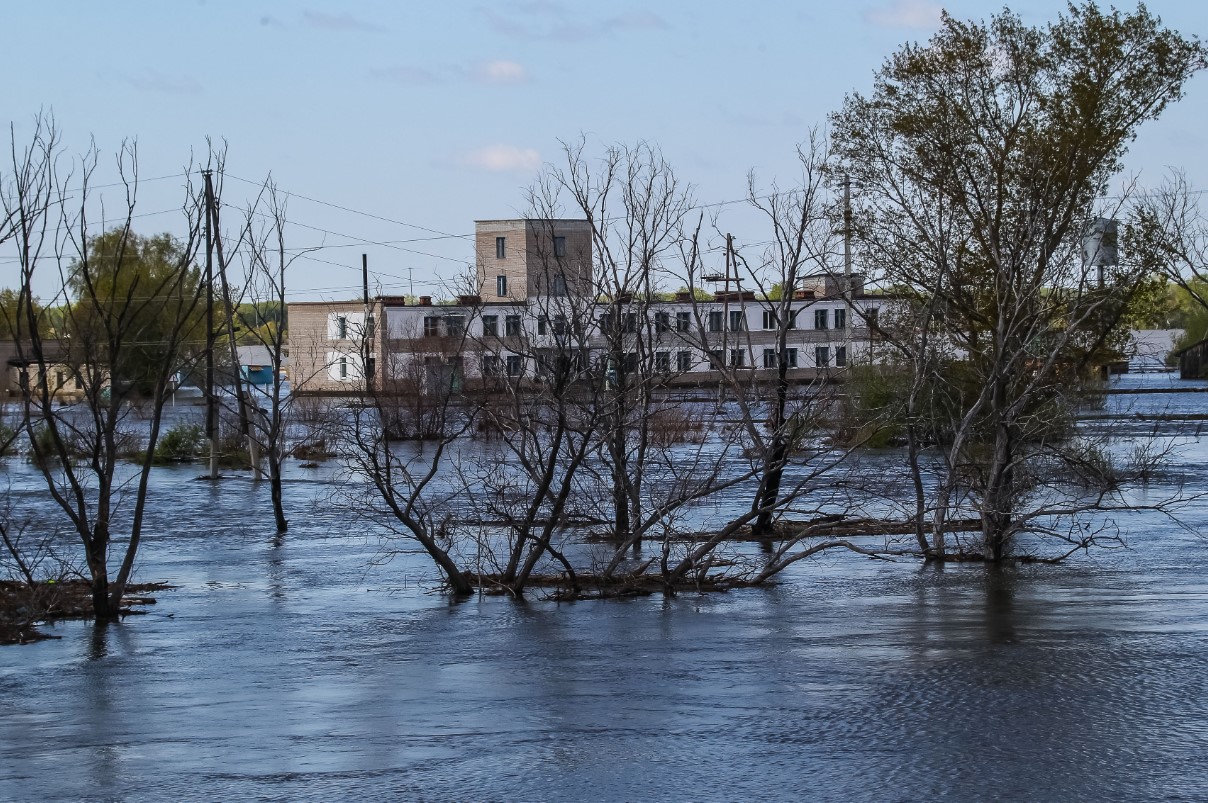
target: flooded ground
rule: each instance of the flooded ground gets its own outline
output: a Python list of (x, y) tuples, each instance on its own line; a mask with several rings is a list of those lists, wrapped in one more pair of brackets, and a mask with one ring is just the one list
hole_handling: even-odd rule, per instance
[[(1154, 513), (1120, 518), (1129, 548), (1079, 555), (1059, 566), (1023, 566), (994, 571), (978, 566), (931, 567), (830, 553), (796, 567), (775, 587), (722, 594), (565, 604), (481, 597), (455, 605), (432, 591), (432, 570), (416, 556), (400, 554), (383, 564), (379, 534), (328, 507), (326, 474), (294, 468), (288, 488), (293, 529), (275, 538), (266, 488), (238, 478), (215, 485), (195, 481), (196, 467), (158, 470), (154, 519), (144, 546), (137, 579), (176, 583), (147, 614), (104, 629), (73, 621), (49, 629), (61, 639), (0, 650), (0, 799), (549, 799), (1071, 800), (1208, 799), (1208, 545), (1208, 502), (1183, 511), (1188, 530)], [(1169, 439), (1179, 450), (1173, 470), (1136, 495), (1139, 502), (1182, 485), (1189, 492), (1208, 489), (1208, 446), (1194, 426), (1180, 425)], [(1130, 408), (1204, 410), (1208, 394), (1129, 396)], [(18, 499), (37, 501), (29, 466), (10, 460), (4, 469)]]

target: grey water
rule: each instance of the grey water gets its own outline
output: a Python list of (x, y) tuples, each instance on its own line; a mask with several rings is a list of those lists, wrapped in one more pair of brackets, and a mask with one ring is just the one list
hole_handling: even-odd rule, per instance
[[(151, 521), (136, 579), (174, 584), (147, 613), (106, 628), (66, 621), (47, 629), (59, 639), (0, 650), (0, 799), (163, 800), (167, 799), (684, 800), (1204, 800), (1208, 786), (1208, 503), (1192, 502), (1176, 521), (1147, 511), (1117, 517), (1126, 547), (1079, 554), (1059, 565), (935, 567), (831, 552), (796, 566), (773, 587), (716, 594), (568, 603), (483, 597), (454, 604), (436, 592), (432, 568), (370, 523), (331, 506), (332, 474), (292, 468), (287, 486), (292, 529), (275, 537), (266, 488), (240, 476), (217, 484), (196, 481), (197, 467), (157, 469)], [(1175, 453), (1169, 470), (1135, 492), (1138, 504), (1181, 488), (1187, 494), (1208, 489), (1208, 441), (1184, 426), (1167, 436)], [(43, 505), (32, 469), (11, 459), (2, 469), (16, 504)], [(1204, 409), (1208, 394), (1130, 396), (1130, 409)]]

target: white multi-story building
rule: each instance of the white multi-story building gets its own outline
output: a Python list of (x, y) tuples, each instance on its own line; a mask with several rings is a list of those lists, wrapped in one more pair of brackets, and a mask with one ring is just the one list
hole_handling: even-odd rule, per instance
[[(775, 376), (782, 356), (790, 379), (803, 382), (840, 376), (847, 365), (870, 360), (870, 346), (885, 297), (865, 294), (861, 277), (854, 276), (848, 293), (844, 277), (829, 274), (806, 277), (789, 301), (768, 301), (748, 292), (719, 293), (708, 300), (696, 300), (688, 293), (646, 299), (598, 297), (592, 281), (590, 224), (576, 220), (479, 221), (477, 225), (477, 294), (460, 296), (455, 303), (434, 303), (423, 296), (416, 305), (398, 297), (378, 297), (369, 307), (357, 302), (289, 306), (291, 356), (295, 366), (311, 364), (314, 383), (294, 377), (296, 391), (360, 391), (366, 385), (362, 354), (372, 360), (369, 372), (378, 388), (403, 392), (488, 388), (501, 381), (539, 382), (557, 373), (595, 371), (612, 377), (649, 376), (669, 387), (713, 383), (722, 371), (750, 371), (754, 380)], [(354, 339), (367, 330), (369, 344)], [(344, 338), (336, 330), (344, 318)], [(335, 364), (320, 365), (334, 354)]]

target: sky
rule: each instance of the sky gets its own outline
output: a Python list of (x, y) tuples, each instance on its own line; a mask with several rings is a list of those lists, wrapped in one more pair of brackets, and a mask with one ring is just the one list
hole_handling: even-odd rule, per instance
[[(178, 232), (182, 168), (206, 153), (208, 137), (228, 145), (223, 208), (240, 209), (268, 175), (288, 197), (288, 248), (306, 251), (287, 275), (290, 301), (359, 297), (361, 254), (367, 253), (373, 292), (437, 295), (473, 261), (473, 220), (523, 216), (526, 191), (544, 164), (558, 161), (562, 142), (584, 138), (593, 157), (612, 144), (656, 144), (702, 205), (742, 199), (750, 170), (764, 183), (794, 176), (795, 147), (853, 92), (867, 92), (881, 63), (906, 41), (925, 41), (939, 24), (941, 5), (927, 0), (851, 0), (847, 2), (662, 0), (585, 3), (572, 0), (445, 0), (441, 2), (191, 0), (13, 3), (5, 7), (5, 110), (20, 142), (39, 111), (53, 113), (69, 156), (82, 153), (93, 140), (104, 156), (94, 184), (113, 179), (112, 155), (126, 138), (137, 140), (139, 159), (138, 233)], [(1208, 188), (1208, 74), (1191, 81), (1184, 100), (1141, 129), (1125, 163), (1141, 187), (1156, 186), (1171, 166), (1183, 169), (1194, 184)], [(1183, 35), (1208, 36), (1208, 4), (1198, 0), (1152, 0), (1147, 7)], [(1041, 25), (1065, 8), (1065, 3), (1028, 0), (1009, 4), (1027, 23)], [(956, 0), (942, 7), (957, 18), (983, 19), (1002, 9), (1002, 3)], [(0, 249), (0, 287), (16, 284), (16, 267)], [(758, 237), (739, 213), (719, 225), (737, 227), (736, 239)], [(110, 209), (120, 199), (110, 187), (98, 191)]]

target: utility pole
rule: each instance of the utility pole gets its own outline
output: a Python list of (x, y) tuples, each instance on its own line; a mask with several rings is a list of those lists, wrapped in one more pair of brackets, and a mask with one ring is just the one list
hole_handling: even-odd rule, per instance
[(209, 468), (207, 479), (218, 480), (217, 455), (217, 402), (214, 385), (214, 357), (213, 353), (215, 337), (214, 328), (213, 289), (213, 225), (211, 216), (213, 196), (211, 170), (202, 170), (204, 180), (206, 213), (205, 222), (206, 256), (206, 416), (205, 432), (209, 445)]
[(370, 393), (372, 389), (376, 365), (375, 354), (376, 330), (374, 314), (370, 307), (367, 253), (362, 253), (362, 269), (364, 316), (364, 322), (362, 334), (362, 363), (366, 394)]
[(853, 325), (852, 314), (853, 310), (852, 299), (852, 256), (851, 251), (853, 215), (851, 205), (851, 195), (850, 191), (851, 183), (849, 175), (845, 173), (843, 178), (844, 196), (844, 286), (843, 294), (845, 315), (845, 322), (843, 340), (844, 345), (845, 365), (850, 359), (851, 329)]
[[(733, 256), (732, 234), (727, 233), (725, 251), (725, 270), (724, 275), (720, 276), (715, 275), (702, 277), (704, 281), (714, 283), (721, 283), (723, 287), (722, 312), (722, 324), (721, 328), (722, 340), (721, 359), (717, 369), (719, 373), (719, 393), (718, 404), (719, 410), (725, 401), (725, 373), (726, 361), (730, 358), (728, 344), (730, 286), (732, 282), (739, 293), (740, 308), (744, 308), (741, 301), (741, 279), (738, 275), (736, 260)], [(734, 266), (733, 275), (731, 275), (731, 267), (732, 261)], [(736, 337), (736, 342), (740, 339)]]

